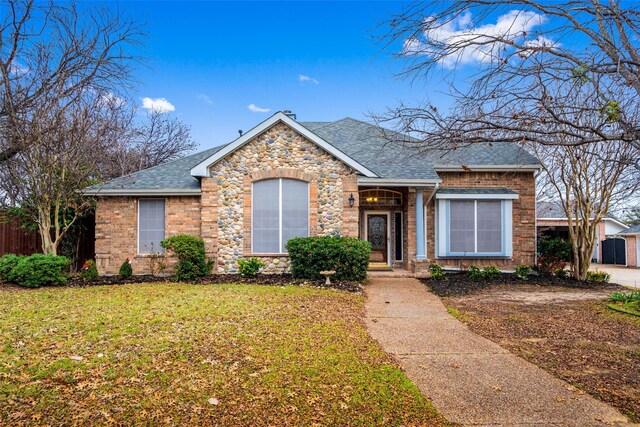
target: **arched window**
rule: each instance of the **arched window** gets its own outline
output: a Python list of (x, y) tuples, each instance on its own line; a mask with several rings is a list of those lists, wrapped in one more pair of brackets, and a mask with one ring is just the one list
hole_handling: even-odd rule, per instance
[(366, 189), (359, 192), (361, 205), (393, 206), (402, 206), (403, 197), (402, 193), (397, 191), (384, 189), (379, 189)]
[(295, 237), (305, 237), (309, 235), (309, 184), (303, 181), (282, 178), (284, 179), (269, 179), (254, 182), (252, 190), (253, 194), (252, 207), (252, 252), (258, 254), (281, 254), (286, 253), (285, 245), (288, 240)]

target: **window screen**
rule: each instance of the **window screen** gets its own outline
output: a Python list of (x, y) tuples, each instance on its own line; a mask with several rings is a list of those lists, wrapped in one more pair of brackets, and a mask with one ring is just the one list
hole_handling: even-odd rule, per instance
[(165, 236), (165, 201), (162, 199), (140, 199), (139, 204), (138, 237), (138, 251), (140, 254), (161, 253), (164, 249), (159, 245)]
[(302, 181), (284, 179), (281, 180), (282, 218), (282, 235), (281, 252), (286, 252), (285, 244), (290, 238), (308, 236), (309, 213), (308, 184)]
[(484, 252), (495, 253), (502, 251), (502, 205), (500, 201), (477, 201), (477, 252)]
[(286, 253), (285, 242), (294, 237), (304, 237), (309, 235), (309, 204), (308, 183), (302, 181), (287, 179), (273, 179), (254, 182), (253, 187), (253, 221), (252, 240), (254, 253)]
[(253, 246), (253, 251), (257, 253), (278, 253), (280, 246), (279, 221), (279, 180), (266, 180), (254, 183), (253, 188), (253, 232), (252, 236)]
[(449, 224), (450, 232), (450, 252), (462, 253), (469, 252), (475, 252), (475, 201), (451, 201), (450, 203), (450, 220)]

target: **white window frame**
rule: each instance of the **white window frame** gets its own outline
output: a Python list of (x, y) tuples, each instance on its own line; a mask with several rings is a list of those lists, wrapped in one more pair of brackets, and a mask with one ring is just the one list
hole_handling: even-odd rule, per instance
[[(136, 226), (137, 240), (137, 247), (136, 252), (138, 256), (148, 256), (152, 253), (141, 253), (140, 250), (140, 201), (162, 200), (164, 204), (164, 235), (166, 239), (166, 230), (167, 226), (166, 221), (166, 198), (138, 198), (137, 203), (137, 222)], [(164, 253), (164, 249), (160, 246), (157, 253), (160, 254)]]
[[(437, 201), (437, 210), (436, 214), (438, 227), (437, 244), (437, 250), (438, 258), (511, 258), (513, 255), (513, 229), (512, 202), (513, 198), (505, 199), (482, 197), (475, 198), (467, 197), (462, 198), (458, 197), (448, 198), (439, 198)], [(474, 200), (474, 242), (475, 248), (474, 252), (451, 252), (449, 248), (450, 238), (450, 200), (461, 200), (459, 199)], [(477, 249), (477, 201), (497, 201), (501, 203), (502, 225), (502, 248), (501, 252), (478, 252)]]
[[(307, 238), (310, 234), (311, 211), (310, 204), (310, 183), (303, 180), (292, 178), (268, 178), (252, 182), (251, 207), (251, 253), (258, 255), (287, 255), (288, 251), (282, 251), (283, 244), (282, 239), (282, 234), (283, 230), (282, 225), (282, 182), (284, 179), (302, 182), (307, 184), (307, 203), (308, 201), (307, 209), (308, 213), (307, 224)], [(269, 181), (270, 180), (278, 180), (278, 205), (279, 225), (278, 223), (279, 231), (279, 239), (278, 244), (279, 252), (256, 252), (254, 249), (255, 236), (254, 231), (254, 210), (255, 206), (254, 201), (254, 185), (259, 182)]]

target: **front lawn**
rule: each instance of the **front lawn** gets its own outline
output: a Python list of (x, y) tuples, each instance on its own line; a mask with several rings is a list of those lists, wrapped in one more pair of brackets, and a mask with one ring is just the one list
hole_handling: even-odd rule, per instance
[(339, 291), (290, 286), (153, 284), (80, 288), (54, 288), (31, 290), (0, 288), (0, 424), (13, 425), (93, 425), (97, 424), (144, 425), (440, 425), (444, 423), (429, 403), (366, 332), (361, 320), (364, 297)]
[(515, 281), (509, 284), (489, 286), (473, 291), (450, 292), (442, 299), (458, 319), (468, 324), (471, 330), (494, 341), (505, 348), (599, 399), (616, 407), (635, 422), (640, 421), (640, 317), (619, 313), (608, 308), (608, 298), (611, 288), (575, 289), (565, 287), (533, 285)]

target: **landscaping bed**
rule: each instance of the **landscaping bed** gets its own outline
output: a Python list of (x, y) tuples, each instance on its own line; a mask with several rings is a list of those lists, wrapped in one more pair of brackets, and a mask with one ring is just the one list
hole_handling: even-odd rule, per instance
[(606, 289), (610, 291), (620, 290), (625, 288), (615, 284), (606, 284), (584, 281), (580, 281), (570, 278), (563, 278), (555, 276), (549, 276), (529, 275), (525, 281), (513, 274), (501, 274), (495, 278), (489, 279), (473, 279), (465, 272), (457, 272), (455, 273), (447, 273), (445, 279), (437, 280), (429, 278), (420, 280), (427, 285), (437, 296), (446, 296), (465, 295), (495, 286), (500, 285), (518, 285), (522, 284), (546, 287), (556, 287), (586, 289)]
[(393, 361), (368, 334), (362, 321), (364, 296), (309, 287), (238, 285), (204, 286), (180, 283), (138, 283), (121, 286), (68, 287), (31, 289), (11, 288), (11, 298), (0, 298), (0, 347), (0, 425), (231, 425), (235, 426), (274, 425), (445, 425), (444, 421)]
[(474, 331), (595, 397), (614, 406), (637, 423), (640, 419), (640, 318), (611, 310), (608, 306), (608, 290), (616, 287), (587, 286), (583, 283), (566, 280), (551, 279), (545, 282), (540, 277), (523, 283), (517, 279), (509, 281), (503, 278), (502, 283), (479, 283), (475, 286), (456, 280), (444, 281), (452, 284), (453, 291), (444, 291), (442, 283), (435, 286), (427, 281), (434, 291), (448, 294), (442, 299), (452, 314), (465, 323)]
[[(332, 280), (329, 286), (325, 285), (325, 280), (317, 280), (295, 279), (289, 274), (261, 274), (251, 277), (243, 277), (238, 274), (218, 274), (216, 275), (209, 275), (202, 277), (198, 283), (203, 284), (239, 284), (272, 285), (276, 286), (289, 285), (307, 286), (318, 287), (327, 287), (354, 292), (359, 292), (363, 289), (360, 283), (348, 281), (338, 281)], [(112, 276), (101, 276), (96, 279), (86, 279), (80, 276), (75, 276), (69, 277), (67, 285), (75, 287), (107, 285), (114, 285), (144, 283), (158, 283), (172, 281), (172, 277), (164, 277), (149, 275), (135, 275), (130, 277)]]

